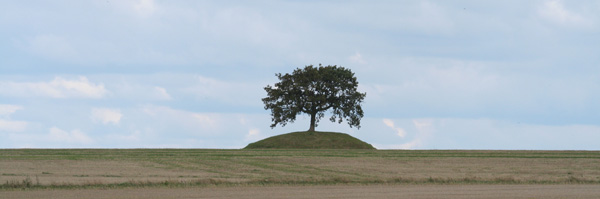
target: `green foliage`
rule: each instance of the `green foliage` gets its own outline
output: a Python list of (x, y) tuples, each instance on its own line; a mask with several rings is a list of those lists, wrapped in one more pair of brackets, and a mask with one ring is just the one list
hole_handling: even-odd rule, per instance
[(344, 133), (322, 132), (314, 133), (316, 132), (295, 132), (271, 137), (248, 145), (245, 149), (375, 149), (373, 146), (349, 135)]
[(323, 66), (319, 63), (319, 67), (314, 67), (310, 65), (302, 69), (298, 68), (291, 74), (276, 74), (280, 82), (276, 83), (273, 87), (269, 85), (264, 88), (268, 96), (262, 99), (265, 105), (266, 110), (271, 110), (272, 122), (271, 129), (279, 124), (284, 126), (289, 122), (294, 122), (298, 114), (305, 113), (311, 115), (311, 122), (309, 131), (314, 131), (314, 128), (327, 110), (332, 109), (332, 115), (329, 121), (341, 123), (345, 118), (350, 126), (360, 128), (360, 120), (364, 115), (361, 104), (367, 93), (361, 93), (357, 91), (358, 82), (352, 71), (343, 67), (333, 66)]

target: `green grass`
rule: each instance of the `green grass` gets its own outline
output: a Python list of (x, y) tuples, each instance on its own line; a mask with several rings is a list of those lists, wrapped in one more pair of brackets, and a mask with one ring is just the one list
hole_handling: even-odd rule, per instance
[[(321, 157), (392, 158), (492, 158), (541, 159), (600, 159), (600, 151), (537, 151), (515, 150), (349, 150), (327, 149), (250, 149), (246, 150), (230, 149), (0, 149), (0, 161), (3, 160), (130, 160), (135, 161), (158, 160), (164, 160), (168, 162), (173, 160), (195, 158), (201, 160), (207, 160), (241, 158), (246, 157), (250, 158), (257, 157)], [(2, 175), (18, 175), (13, 173), (2, 173)]]
[(306, 131), (304, 132), (295, 132), (271, 137), (248, 145), (245, 149), (376, 149), (371, 145), (347, 134), (331, 132), (310, 132)]
[(209, 178), (210, 179), (183, 180), (145, 181), (140, 181), (130, 180), (125, 182), (115, 183), (97, 183), (93, 182), (80, 184), (64, 183), (55, 183), (47, 185), (43, 185), (38, 182), (35, 184), (29, 176), (22, 180), (13, 180), (7, 181), (3, 184), (0, 184), (0, 190), (21, 190), (44, 189), (81, 189), (98, 188), (103, 189), (128, 188), (169, 187), (167, 188), (194, 187), (221, 186), (250, 186), (273, 185), (346, 185), (358, 184), (361, 185), (384, 184), (390, 185), (393, 184), (415, 184), (419, 185), (426, 184), (508, 184), (516, 185), (533, 184), (600, 184), (600, 181), (594, 180), (581, 179), (576, 177), (570, 177), (566, 179), (556, 180), (531, 180), (523, 181), (508, 177), (502, 177), (491, 179), (481, 179), (476, 177), (454, 178), (447, 178), (431, 177), (423, 179), (405, 178), (400, 177), (385, 179), (379, 179), (357, 180), (349, 178), (338, 177), (326, 179), (299, 180), (279, 179), (258, 179), (240, 182), (233, 182), (225, 180)]

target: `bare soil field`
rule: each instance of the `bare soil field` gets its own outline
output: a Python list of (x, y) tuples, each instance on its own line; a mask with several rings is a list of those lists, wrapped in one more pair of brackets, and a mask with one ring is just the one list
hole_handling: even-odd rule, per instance
[(161, 198), (176, 196), (180, 198), (227, 198), (239, 196), (287, 198), (363, 198), (367, 197), (386, 198), (427, 196), (436, 197), (440, 194), (457, 198), (486, 198), (484, 196), (508, 198), (552, 198), (546, 196), (575, 196), (600, 198), (600, 151), (451, 151), (431, 150), (423, 151), (401, 150), (222, 150), (188, 149), (0, 149), (0, 195), (12, 198), (35, 198), (57, 194), (62, 198), (85, 196), (116, 198), (121, 195), (131, 198), (142, 196)]
[(278, 198), (296, 199), (329, 198), (333, 199), (394, 198), (427, 199), (431, 198), (462, 199), (493, 199), (497, 198), (526, 199), (537, 198), (552, 199), (565, 198), (594, 199), (600, 197), (600, 185), (334, 185), (327, 186), (252, 186), (230, 187), (205, 187), (183, 188), (137, 188), (115, 189), (49, 190), (14, 191), (0, 192), (4, 198), (53, 198), (72, 199), (87, 198), (110, 199), (120, 198), (137, 199), (194, 198), (255, 198), (259, 199)]

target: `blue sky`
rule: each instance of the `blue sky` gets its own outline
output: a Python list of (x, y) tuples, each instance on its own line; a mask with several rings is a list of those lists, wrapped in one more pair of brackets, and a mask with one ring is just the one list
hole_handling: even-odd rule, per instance
[(260, 99), (266, 96), (263, 86), (276, 83), (275, 73), (285, 73), (310, 64), (338, 65), (352, 69), (359, 81), (359, 90), (367, 93), (364, 105), (365, 116), (359, 129), (323, 120), (316, 130), (345, 132), (383, 149), (511, 149), (600, 150), (600, 55), (600, 2), (547, 0), (517, 1), (179, 1), (138, 0), (58, 1), (1, 1), (0, 9), (0, 148), (241, 148), (249, 143), (274, 135), (308, 129), (308, 116), (300, 116), (298, 121), (285, 127), (269, 128), (270, 118)]

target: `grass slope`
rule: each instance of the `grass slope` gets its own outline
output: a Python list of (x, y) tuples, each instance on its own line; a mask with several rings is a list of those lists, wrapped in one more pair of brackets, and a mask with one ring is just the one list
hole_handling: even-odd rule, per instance
[(310, 132), (305, 131), (301, 132), (296, 132), (270, 137), (250, 144), (244, 149), (375, 149), (373, 146), (347, 134), (331, 132)]

